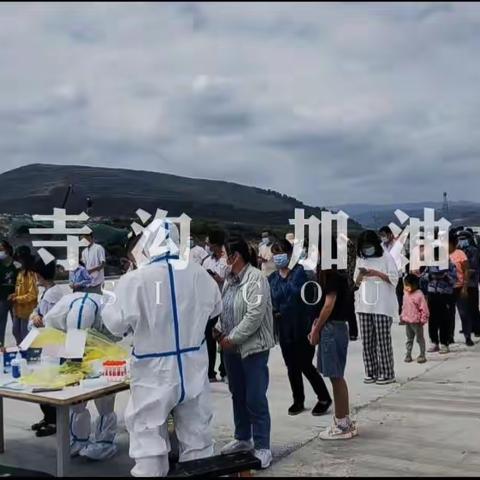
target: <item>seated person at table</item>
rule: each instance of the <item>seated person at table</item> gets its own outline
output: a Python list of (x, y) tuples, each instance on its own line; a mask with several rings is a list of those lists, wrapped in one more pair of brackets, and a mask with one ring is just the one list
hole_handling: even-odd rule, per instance
[[(116, 454), (117, 450), (114, 440), (117, 429), (117, 419), (114, 409), (115, 395), (110, 395), (105, 397), (94, 400), (99, 414), (96, 424), (93, 441), (90, 441), (91, 425), (91, 416), (86, 402), (71, 407), (70, 421), (71, 451), (72, 456), (80, 455), (95, 460), (101, 460), (109, 458)], [(44, 318), (45, 326), (65, 331), (72, 329), (85, 329), (92, 328), (100, 330), (102, 325), (101, 314), (102, 296), (94, 293), (75, 292), (64, 296), (47, 314)]]
[[(44, 327), (43, 318), (54, 305), (63, 297), (64, 293), (62, 286), (55, 284), (56, 265), (55, 261), (45, 264), (41, 257), (36, 257), (33, 267), (33, 271), (35, 272), (38, 286), (44, 288), (40, 296), (38, 304), (30, 316), (29, 325), (31, 329), (32, 325), (38, 328)], [(56, 408), (48, 405), (40, 404), (44, 417), (41, 421), (32, 425), (32, 430), (36, 432), (36, 437), (44, 437), (56, 434)]]

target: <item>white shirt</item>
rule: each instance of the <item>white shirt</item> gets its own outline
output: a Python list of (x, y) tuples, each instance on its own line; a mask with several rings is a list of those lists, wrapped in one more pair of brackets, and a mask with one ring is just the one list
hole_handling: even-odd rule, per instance
[(202, 264), (205, 270), (210, 270), (217, 274), (224, 280), (226, 276), (227, 272), (227, 263), (225, 257), (223, 256), (219, 258), (214, 258), (213, 255), (209, 255), (205, 259)]
[(394, 317), (398, 314), (398, 303), (396, 295), (396, 287), (398, 282), (399, 274), (393, 257), (386, 250), (381, 257), (361, 258), (357, 256), (354, 278), (356, 280), (359, 274), (359, 268), (373, 269), (385, 273), (390, 278), (390, 284), (377, 277), (364, 277), (359, 289), (355, 293), (355, 312), (360, 313), (379, 314)]
[(192, 262), (199, 264), (202, 264), (202, 261), (209, 255), (208, 253), (203, 247), (196, 245), (190, 249), (189, 257), (189, 261)]
[(402, 265), (402, 253), (405, 248), (401, 241), (395, 239), (386, 246), (382, 241), (382, 246), (384, 250), (388, 252), (393, 258), (399, 272), (404, 273), (406, 269)]
[[(88, 270), (100, 266), (102, 262), (106, 262), (105, 250), (100, 244), (94, 243), (88, 247), (84, 248), (82, 252), (82, 260)], [(92, 280), (91, 286), (95, 286), (102, 285), (105, 279), (103, 267), (101, 270), (94, 272), (90, 273)]]

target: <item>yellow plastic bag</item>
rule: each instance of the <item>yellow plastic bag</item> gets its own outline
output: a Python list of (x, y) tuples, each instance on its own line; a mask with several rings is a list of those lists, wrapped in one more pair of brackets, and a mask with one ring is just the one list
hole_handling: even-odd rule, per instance
[[(93, 362), (103, 362), (107, 360), (125, 360), (129, 357), (129, 353), (127, 349), (113, 342), (106, 336), (94, 329), (88, 329), (87, 334), (84, 357), (82, 362), (75, 362), (67, 361), (60, 366), (55, 366), (49, 365), (38, 369), (34, 372), (21, 378), (21, 382), (27, 385), (41, 387), (64, 387), (78, 382), (86, 377), (92, 372)], [(66, 333), (57, 329), (49, 328), (39, 329), (40, 333), (32, 344), (32, 348), (44, 348), (50, 346), (61, 346), (65, 344)]]
[(83, 359), (86, 363), (94, 361), (119, 360), (125, 360), (129, 357), (129, 353), (127, 349), (120, 345), (112, 342), (109, 338), (96, 330), (92, 329), (87, 330), (87, 335), (84, 358)]
[(31, 348), (44, 348), (50, 346), (61, 346), (65, 344), (66, 333), (60, 330), (49, 327), (39, 328), (38, 330), (39, 334), (38, 335), (31, 345)]
[(47, 366), (36, 371), (28, 375), (21, 377), (20, 382), (23, 384), (36, 387), (55, 388), (65, 387), (77, 383), (84, 378), (84, 374), (82, 372), (70, 373), (60, 373), (58, 366)]

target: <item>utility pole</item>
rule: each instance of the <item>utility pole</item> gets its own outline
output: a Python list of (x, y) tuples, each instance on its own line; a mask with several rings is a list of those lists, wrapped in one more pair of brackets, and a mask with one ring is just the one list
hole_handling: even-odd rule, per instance
[(447, 196), (447, 192), (444, 192), (443, 194), (443, 198), (442, 213), (445, 218), (448, 214), (449, 209), (448, 204)]

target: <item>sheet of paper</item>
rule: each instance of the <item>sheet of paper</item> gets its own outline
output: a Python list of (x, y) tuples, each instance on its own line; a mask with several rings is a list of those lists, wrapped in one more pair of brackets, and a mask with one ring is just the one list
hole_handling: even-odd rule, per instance
[(24, 339), (20, 344), (19, 346), (20, 350), (24, 351), (29, 349), (31, 345), (38, 336), (40, 332), (36, 328), (32, 328), (25, 338)]
[(74, 329), (69, 329), (67, 332), (65, 344), (65, 358), (83, 358), (84, 353), (87, 334), (86, 330)]

